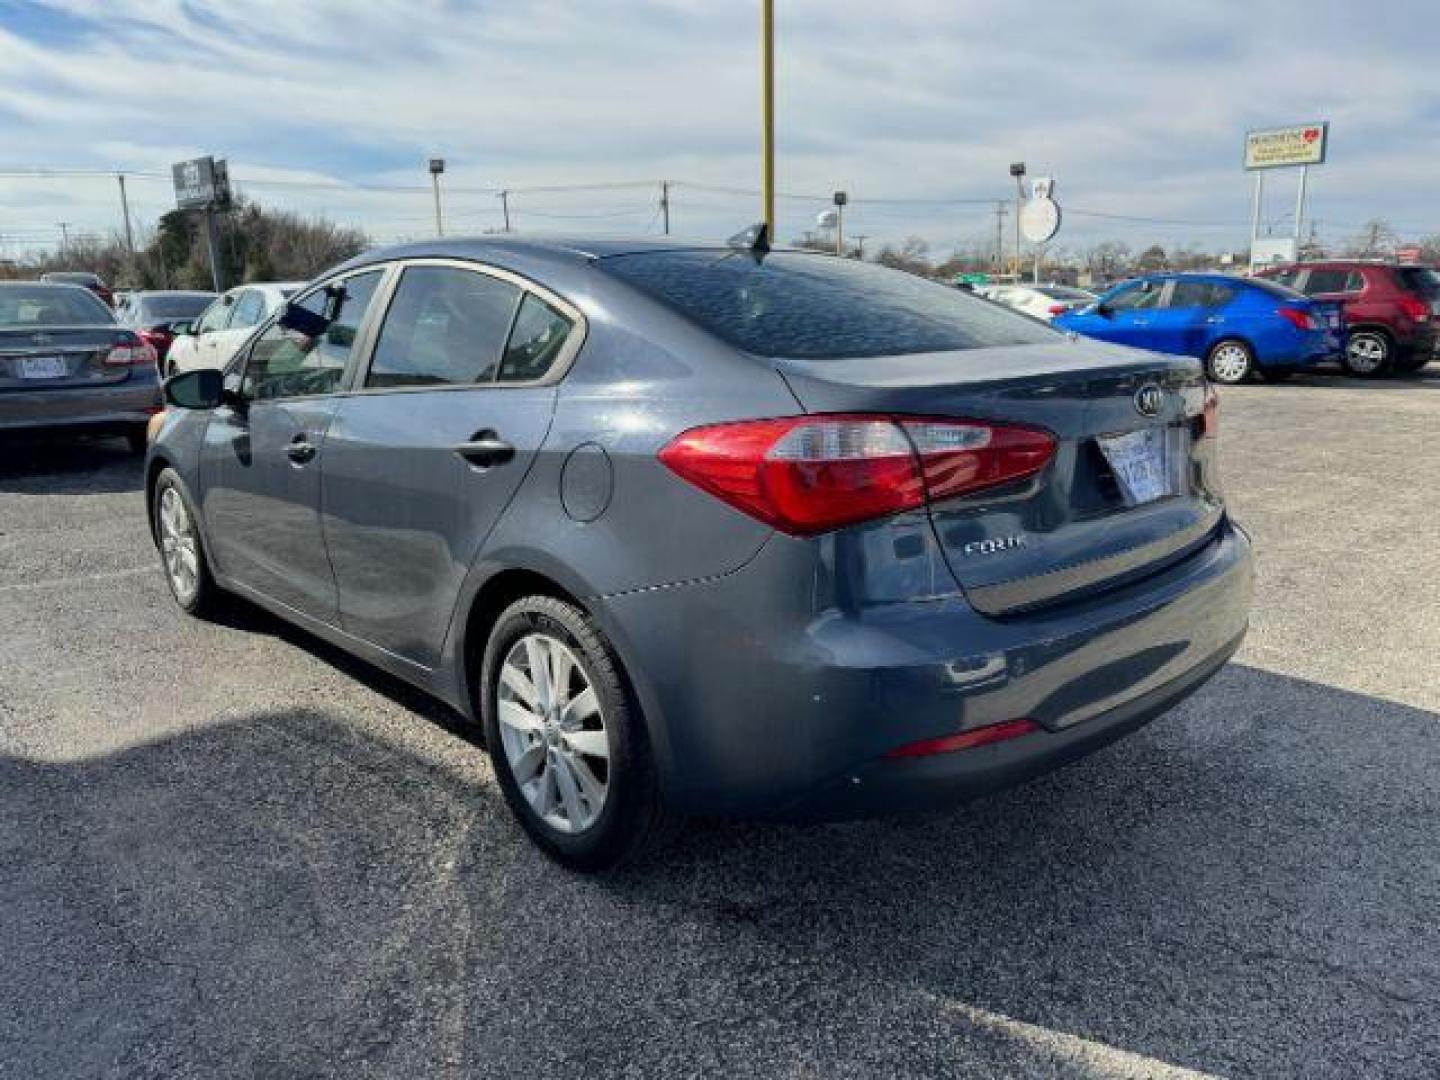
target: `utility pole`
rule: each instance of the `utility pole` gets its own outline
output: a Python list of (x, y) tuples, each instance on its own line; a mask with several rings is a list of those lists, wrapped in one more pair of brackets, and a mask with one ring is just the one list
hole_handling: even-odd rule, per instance
[(504, 231), (508, 233), (511, 229), (508, 202), (508, 189), (499, 192), (498, 196), (502, 204), (503, 223)]
[(430, 158), (428, 166), (432, 181), (434, 204), (436, 235), (441, 238), (444, 236), (440, 187), (440, 175), (445, 171), (445, 162), (443, 158)]
[(118, 184), (127, 250), (133, 255), (135, 250), (125, 182), (125, 177), (123, 173), (117, 172), (116, 176)]
[(768, 243), (775, 243), (774, 134), (774, 0), (761, 0), (762, 32), (762, 208)]
[(215, 211), (212, 204), (207, 204), (204, 213), (206, 228), (207, 245), (212, 275), (213, 288), (216, 293), (222, 293), (224, 289), (223, 279), (220, 264), (219, 239)]
[(60, 252), (63, 257), (68, 251), (69, 244), (68, 239), (68, 230), (70, 223), (65, 221), (61, 221), (56, 223), (62, 234), (60, 248)]
[(1025, 196), (1024, 183), (1024, 177), (1026, 173), (1026, 166), (1024, 162), (1016, 162), (1011, 164), (1009, 169), (1010, 173), (1015, 179), (1017, 186), (1017, 194), (1015, 207), (1014, 254), (1013, 281), (1019, 284), (1022, 258), (1021, 239), (1021, 213)]
[(1295, 217), (1295, 236), (1296, 258), (1299, 259), (1299, 252), (1302, 240), (1302, 229), (1304, 214), (1308, 173), (1308, 166), (1301, 165), (1300, 172)]
[(1259, 233), (1259, 229), (1263, 194), (1263, 171), (1256, 169), (1253, 194), (1251, 233), (1248, 263), (1249, 273), (1253, 275), (1256, 269), (1255, 248)]
[(995, 269), (998, 274), (1003, 270), (1004, 260), (1004, 219), (1009, 212), (1007, 204), (1003, 201), (997, 201), (995, 211), (997, 222), (997, 233), (995, 259)]
[(670, 181), (661, 181), (661, 188), (660, 207), (662, 215), (664, 236), (670, 234)]

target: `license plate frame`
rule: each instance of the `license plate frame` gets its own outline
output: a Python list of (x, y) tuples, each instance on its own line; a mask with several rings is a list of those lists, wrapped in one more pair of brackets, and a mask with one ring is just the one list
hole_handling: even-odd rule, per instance
[(1097, 437), (1096, 444), (1115, 477), (1126, 508), (1136, 507), (1173, 497), (1178, 494), (1177, 450), (1168, 427), (1153, 426)]
[(28, 380), (52, 380), (64, 378), (68, 372), (64, 357), (51, 355), (23, 356), (19, 358), (18, 371), (20, 378)]

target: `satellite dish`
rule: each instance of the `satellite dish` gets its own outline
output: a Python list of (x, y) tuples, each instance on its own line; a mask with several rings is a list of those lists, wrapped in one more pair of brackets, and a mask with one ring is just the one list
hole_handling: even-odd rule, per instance
[(818, 214), (816, 220), (817, 226), (824, 229), (828, 229), (836, 227), (838, 223), (838, 212), (832, 208), (823, 211)]

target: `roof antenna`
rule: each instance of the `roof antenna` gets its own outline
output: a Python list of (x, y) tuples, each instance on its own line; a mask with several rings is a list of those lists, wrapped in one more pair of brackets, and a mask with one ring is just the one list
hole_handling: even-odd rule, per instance
[(748, 252), (758, 263), (771, 250), (767, 224), (762, 221), (754, 224), (729, 238), (726, 245), (734, 250)]

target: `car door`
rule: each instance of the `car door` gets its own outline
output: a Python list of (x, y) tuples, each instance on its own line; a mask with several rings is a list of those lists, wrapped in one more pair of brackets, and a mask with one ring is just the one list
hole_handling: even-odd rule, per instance
[(1236, 295), (1235, 289), (1223, 283), (1183, 278), (1172, 281), (1162, 303), (1149, 313), (1149, 341), (1147, 347), (1163, 352), (1181, 355), (1204, 356), (1212, 341), (1223, 335), (1225, 319), (1224, 308)]
[(394, 281), (369, 362), (353, 392), (341, 399), (326, 440), (322, 518), (338, 589), (341, 626), (349, 632), (426, 668), (436, 665), (462, 583), (483, 543), (527, 473), (549, 429), (555, 405), (556, 382), (581, 344), (584, 321), (567, 302), (501, 270), (442, 260), (407, 262)]
[(179, 337), (172, 345), (168, 355), (168, 361), (174, 370), (180, 371), (212, 366), (209, 359), (211, 352), (209, 344), (215, 334), (223, 331), (228, 324), (233, 313), (235, 293), (227, 293), (210, 304), (194, 324), (192, 333)]
[(202, 452), (203, 511), (213, 560), (225, 579), (313, 618), (333, 623), (336, 618), (336, 589), (320, 526), (321, 468), (328, 429), (354, 353), (384, 271), (374, 268), (319, 286), (296, 304), (311, 319), (303, 329), (273, 321), (244, 351), (227, 373), (227, 382), (240, 396), (239, 407), (220, 406), (211, 417)]
[(1080, 333), (1102, 340), (1149, 349), (1148, 339), (1149, 322), (1153, 309), (1159, 304), (1164, 292), (1164, 281), (1142, 280), (1123, 285), (1105, 296), (1093, 307), (1084, 312), (1064, 317), (1063, 325)]

